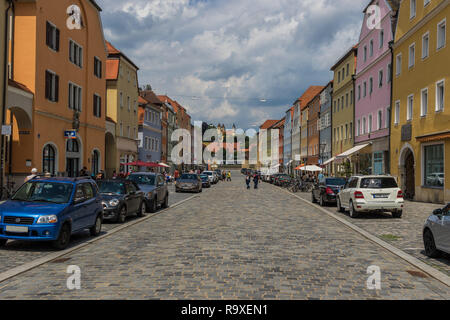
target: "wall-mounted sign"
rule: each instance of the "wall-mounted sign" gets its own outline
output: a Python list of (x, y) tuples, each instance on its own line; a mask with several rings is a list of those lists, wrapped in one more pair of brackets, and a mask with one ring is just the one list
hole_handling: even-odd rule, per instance
[(80, 30), (82, 27), (81, 9), (76, 5), (72, 5), (68, 7), (66, 11), (69, 16), (66, 23), (69, 30), (73, 30), (75, 29)]
[(401, 141), (411, 141), (412, 135), (412, 127), (411, 123), (405, 124), (407, 125), (402, 126), (401, 131)]
[(2, 127), (1, 134), (3, 135), (7, 135), (7, 136), (11, 135), (11, 125), (2, 125)]
[(68, 139), (76, 139), (76, 130), (68, 130), (64, 131), (64, 137)]

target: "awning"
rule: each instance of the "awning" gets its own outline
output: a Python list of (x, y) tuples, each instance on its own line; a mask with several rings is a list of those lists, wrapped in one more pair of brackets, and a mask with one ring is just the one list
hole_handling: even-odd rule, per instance
[(270, 169), (275, 169), (280, 167), (281, 165), (282, 164), (278, 164), (274, 166)]
[(427, 135), (415, 137), (420, 142), (430, 142), (442, 140), (450, 138), (450, 131), (445, 131), (447, 132), (441, 132)]
[(368, 146), (372, 144), (373, 143), (367, 143), (367, 144), (356, 146), (348, 150), (337, 156), (336, 155), (336, 159), (343, 159), (348, 157), (359, 151)]
[(332, 162), (336, 159), (336, 157), (332, 157), (332, 158), (323, 163), (323, 166), (327, 165)]
[(290, 160), (289, 162), (285, 164), (285, 166), (289, 166), (293, 161), (294, 160)]
[(315, 165), (307, 165), (309, 166), (305, 166), (300, 169), (301, 171), (316, 172), (322, 172), (323, 170), (323, 169)]

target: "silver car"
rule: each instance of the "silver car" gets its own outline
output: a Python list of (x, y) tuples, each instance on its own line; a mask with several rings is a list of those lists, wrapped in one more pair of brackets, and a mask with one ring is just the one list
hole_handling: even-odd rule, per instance
[(450, 202), (445, 208), (441, 209), (436, 209), (433, 213), (427, 220), (424, 227), (423, 232), (423, 236), (425, 251), (426, 255), (433, 258), (438, 257), (441, 252), (444, 252), (450, 254)]

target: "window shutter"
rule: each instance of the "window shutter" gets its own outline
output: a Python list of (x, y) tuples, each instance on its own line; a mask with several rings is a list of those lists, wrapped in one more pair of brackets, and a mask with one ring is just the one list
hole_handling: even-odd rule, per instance
[(56, 35), (56, 39), (55, 50), (59, 52), (60, 44), (60, 31), (59, 29), (55, 29)]
[(102, 111), (101, 113), (102, 107), (102, 101), (101, 97), (98, 97), (98, 113), (100, 118), (102, 115)]
[(51, 24), (50, 26), (49, 22), (46, 22), (46, 45), (50, 47), (51, 45), (50, 46), (51, 32)]
[(58, 102), (59, 98), (59, 76), (57, 75), (54, 76), (55, 86), (55, 94), (54, 101), (57, 102)]
[(45, 73), (45, 97), (46, 99), (50, 99), (50, 91), (51, 85), (50, 78), (50, 74), (47, 70)]

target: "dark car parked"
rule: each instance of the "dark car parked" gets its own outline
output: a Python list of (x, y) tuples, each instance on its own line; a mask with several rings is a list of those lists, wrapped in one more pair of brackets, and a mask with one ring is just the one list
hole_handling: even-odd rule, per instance
[(145, 199), (145, 203), (146, 211), (153, 213), (157, 211), (158, 206), (161, 206), (161, 208), (168, 208), (169, 204), (169, 193), (167, 185), (163, 175), (154, 173), (132, 173), (127, 179), (137, 184), (140, 190), (144, 193)]
[(195, 174), (188, 174), (184, 173), (186, 174), (182, 174), (180, 178), (176, 180), (175, 188), (177, 193), (180, 192), (195, 192), (199, 193), (202, 192), (202, 181), (199, 175)]
[(126, 217), (136, 214), (140, 217), (145, 215), (145, 211), (144, 194), (134, 182), (126, 180), (113, 179), (115, 180), (102, 180), (97, 183), (103, 200), (104, 218), (106, 220), (110, 220), (121, 223), (125, 222)]
[(210, 183), (208, 175), (200, 175), (200, 177), (202, 181), (202, 187), (206, 188), (210, 188), (211, 187), (211, 183)]
[(320, 205), (324, 206), (331, 203), (336, 204), (337, 200), (337, 195), (343, 186), (345, 186), (347, 180), (344, 178), (326, 178), (315, 185), (312, 191), (312, 203), (319, 201)]

